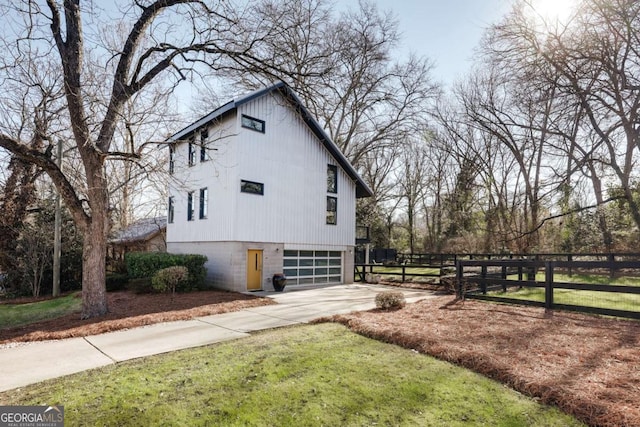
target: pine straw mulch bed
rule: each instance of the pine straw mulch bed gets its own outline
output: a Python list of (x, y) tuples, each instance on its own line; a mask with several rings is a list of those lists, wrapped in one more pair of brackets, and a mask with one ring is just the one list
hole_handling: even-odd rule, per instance
[(640, 426), (640, 322), (597, 317), (575, 313), (555, 311), (550, 314), (539, 308), (503, 305), (476, 301), (456, 301), (453, 296), (441, 296), (421, 301), (396, 311), (375, 310), (328, 317), (320, 320), (339, 322), (362, 335), (416, 350), (465, 367), (495, 379), (546, 404), (555, 405), (590, 425), (605, 426)]
[[(165, 294), (138, 294), (128, 291), (113, 292), (107, 294), (109, 311), (107, 315), (91, 319), (81, 320), (79, 312), (66, 315), (62, 317), (13, 328), (0, 329), (0, 345), (12, 342), (23, 342), (59, 339), (92, 335), (162, 322), (193, 319), (197, 317), (236, 311), (251, 307), (275, 304), (271, 298), (261, 298), (239, 293), (215, 290), (176, 294), (174, 298)], [(81, 297), (79, 292), (77, 298)]]

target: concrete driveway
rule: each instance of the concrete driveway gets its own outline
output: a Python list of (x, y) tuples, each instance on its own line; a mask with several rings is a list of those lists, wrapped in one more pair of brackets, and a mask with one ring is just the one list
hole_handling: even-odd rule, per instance
[[(260, 292), (255, 294), (275, 299), (278, 304), (251, 308), (240, 311), (197, 318), (192, 320), (163, 323), (80, 338), (28, 343), (18, 343), (0, 347), (0, 392), (82, 371), (141, 357), (242, 338), (254, 331), (305, 323), (320, 317), (375, 308), (374, 298), (376, 294), (390, 288), (381, 286), (365, 284), (353, 284), (297, 290), (287, 287), (283, 293)], [(397, 288), (403, 292), (408, 303), (433, 297), (433, 292), (420, 290)]]

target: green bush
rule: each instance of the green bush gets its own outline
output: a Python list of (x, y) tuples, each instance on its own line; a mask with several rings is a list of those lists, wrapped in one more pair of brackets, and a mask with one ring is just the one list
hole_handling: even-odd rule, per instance
[(113, 274), (107, 274), (106, 279), (106, 288), (107, 292), (111, 292), (120, 291), (125, 289), (129, 279), (127, 275), (125, 274), (111, 273)]
[(206, 273), (204, 264), (207, 260), (206, 256), (194, 254), (175, 254), (155, 252), (150, 253), (136, 252), (125, 254), (125, 260), (127, 267), (127, 271), (130, 279), (151, 278), (159, 271), (166, 268), (176, 266), (183, 266), (187, 268), (188, 272), (188, 279), (179, 285), (176, 291), (181, 292), (204, 288)]
[(397, 309), (401, 308), (405, 306), (406, 302), (405, 298), (402, 292), (398, 291), (385, 291), (377, 294), (375, 298), (375, 303), (377, 308), (385, 310), (392, 309)]
[(173, 295), (179, 287), (188, 280), (189, 276), (188, 269), (183, 266), (173, 266), (158, 271), (153, 277), (151, 281), (153, 290), (157, 292), (171, 292)]

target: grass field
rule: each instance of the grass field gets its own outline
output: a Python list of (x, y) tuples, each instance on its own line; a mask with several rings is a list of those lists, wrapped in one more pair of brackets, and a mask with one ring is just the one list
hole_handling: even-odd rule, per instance
[(265, 331), (244, 339), (207, 347), (182, 351), (123, 363), (0, 394), (0, 405), (60, 404), (65, 406), (65, 420), (68, 425), (147, 426), (156, 425), (188, 425), (263, 426), (270, 425), (339, 426), (386, 425), (457, 426), (480, 425), (503, 426), (575, 426), (583, 425), (554, 408), (546, 407), (500, 384), (472, 372), (409, 350), (362, 337), (337, 324), (318, 324)]
[(7, 328), (19, 326), (43, 320), (53, 319), (73, 312), (80, 311), (82, 302), (76, 293), (58, 298), (31, 303), (19, 304), (4, 303), (0, 305), (0, 327)]
[[(593, 307), (632, 311), (640, 311), (640, 294), (633, 294), (613, 292), (603, 292), (563, 289), (554, 289), (553, 300), (555, 304), (579, 305)], [(571, 276), (564, 274), (554, 274), (554, 281), (575, 283), (620, 285), (640, 287), (640, 278), (634, 277), (609, 278), (608, 276), (598, 275), (575, 274)], [(510, 298), (541, 302), (545, 302), (545, 288), (529, 288), (525, 287), (521, 289), (513, 288), (505, 295)], [(536, 280), (541, 282), (545, 280), (544, 273), (537, 273)], [(492, 295), (501, 296), (506, 294), (500, 292), (491, 292)], [(508, 277), (516, 279), (517, 275)]]

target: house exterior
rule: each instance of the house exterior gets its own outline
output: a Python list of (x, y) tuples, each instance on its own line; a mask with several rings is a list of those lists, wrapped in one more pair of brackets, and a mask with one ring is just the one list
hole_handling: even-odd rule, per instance
[(113, 237), (109, 240), (108, 251), (111, 260), (123, 260), (126, 253), (131, 252), (166, 252), (166, 235), (167, 217), (157, 217), (155, 218), (148, 218), (136, 221), (125, 228), (116, 232)]
[(371, 191), (348, 161), (287, 85), (279, 83), (225, 104), (177, 133), (170, 138), (170, 174), (167, 235), (167, 251), (174, 253), (194, 253), (207, 255), (208, 282), (217, 287), (238, 291), (273, 290), (272, 279), (274, 274), (286, 274), (288, 287), (311, 284), (352, 283), (356, 224), (355, 220), (356, 198), (371, 196)]

